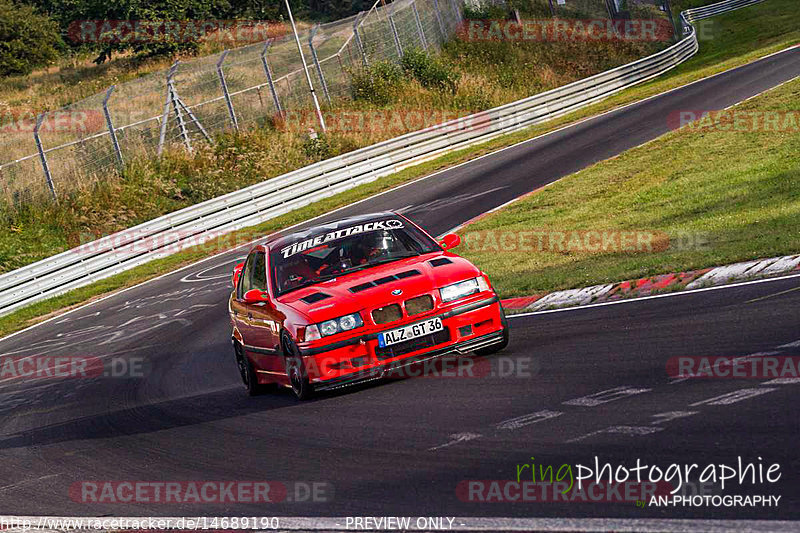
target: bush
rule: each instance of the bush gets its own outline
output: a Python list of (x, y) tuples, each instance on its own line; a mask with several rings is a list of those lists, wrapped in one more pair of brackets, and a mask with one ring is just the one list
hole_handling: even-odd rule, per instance
[(59, 50), (63, 48), (63, 43), (59, 35), (57, 24), (31, 6), (16, 3), (11, 0), (0, 0), (0, 76), (5, 76), (19, 74), (26, 75), (31, 73), (34, 68), (44, 66), (55, 60), (59, 54)]
[(395, 99), (402, 85), (403, 73), (399, 66), (391, 62), (385, 61), (373, 64), (369, 68), (352, 73), (353, 98), (357, 100), (364, 100), (379, 106), (386, 106)]
[(504, 20), (510, 17), (511, 12), (509, 8), (504, 5), (488, 4), (478, 3), (480, 4), (466, 4), (463, 8), (464, 18), (467, 20)]
[(418, 49), (410, 49), (404, 53), (401, 62), (402, 67), (404, 71), (418, 81), (423, 87), (436, 89), (450, 92), (455, 94), (460, 75), (450, 66), (441, 60), (430, 55), (425, 52)]

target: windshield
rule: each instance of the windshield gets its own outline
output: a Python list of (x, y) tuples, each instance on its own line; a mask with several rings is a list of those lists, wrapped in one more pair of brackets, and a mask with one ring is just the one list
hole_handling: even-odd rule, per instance
[(398, 219), (390, 219), (370, 222), (346, 227), (332, 231), (312, 234), (278, 247), (271, 252), (273, 282), (278, 295), (345, 274), (380, 264), (435, 251), (441, 250), (438, 244), (416, 228)]

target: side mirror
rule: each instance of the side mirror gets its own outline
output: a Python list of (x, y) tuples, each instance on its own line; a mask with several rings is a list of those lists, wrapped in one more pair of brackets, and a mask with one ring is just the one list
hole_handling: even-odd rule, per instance
[(232, 277), (233, 288), (235, 289), (237, 286), (240, 275), (244, 266), (244, 263), (239, 263), (234, 267)]
[(251, 289), (244, 294), (244, 300), (246, 304), (250, 304), (268, 301), (268, 294), (265, 292), (258, 289)]
[(446, 234), (443, 238), (439, 243), (445, 250), (453, 248), (458, 246), (461, 242), (460, 237), (456, 234)]

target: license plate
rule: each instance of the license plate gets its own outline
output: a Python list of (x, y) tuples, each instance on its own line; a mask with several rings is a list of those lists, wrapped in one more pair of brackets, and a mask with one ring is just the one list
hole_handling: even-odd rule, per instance
[(427, 320), (378, 334), (379, 347), (384, 347), (427, 335), (443, 330), (444, 328), (440, 317), (436, 317)]

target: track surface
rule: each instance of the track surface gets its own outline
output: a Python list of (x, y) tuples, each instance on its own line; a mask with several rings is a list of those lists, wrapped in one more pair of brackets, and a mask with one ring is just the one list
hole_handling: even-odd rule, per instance
[[(496, 374), (482, 377), (405, 379), (322, 396), (302, 405), (285, 392), (247, 399), (241, 388), (231, 351), (226, 306), (230, 270), (243, 251), (227, 254), (122, 293), (0, 342), (0, 354), (21, 356), (70, 355), (143, 362), (145, 377), (0, 382), (0, 514), (99, 515), (367, 515), (556, 516), (800, 518), (800, 460), (795, 450), (800, 423), (796, 408), (799, 384), (764, 385), (758, 380), (671, 381), (664, 370), (668, 358), (683, 355), (741, 356), (766, 350), (799, 356), (800, 347), (776, 348), (800, 339), (800, 277), (624, 304), (514, 318), (510, 348), (489, 362)], [(335, 216), (398, 208), (437, 235), (492, 208), (586, 166), (666, 133), (668, 114), (676, 110), (721, 109), (800, 75), (800, 52), (797, 48), (516, 146), (339, 211)], [(782, 479), (772, 486), (745, 486), (727, 493), (782, 495), (779, 508), (638, 508), (631, 503), (477, 503), (460, 501), (455, 488), (463, 480), (513, 479), (519, 463), (589, 465), (596, 454), (606, 463), (631, 465), (637, 457), (651, 464), (736, 463), (737, 456), (781, 465)], [(279, 503), (268, 505), (85, 504), (71, 500), (68, 487), (80, 480), (273, 480), (329, 483), (328, 501)], [(564, 402), (624, 386), (640, 391), (593, 407)], [(563, 414), (513, 429), (497, 429), (503, 421), (545, 410)], [(762, 394), (723, 405), (693, 404), (741, 389), (758, 389)], [(649, 434), (602, 433), (615, 425), (656, 428)], [(654, 415), (675, 411), (695, 413), (669, 420)], [(501, 367), (515, 369), (511, 376), (497, 375)]]

